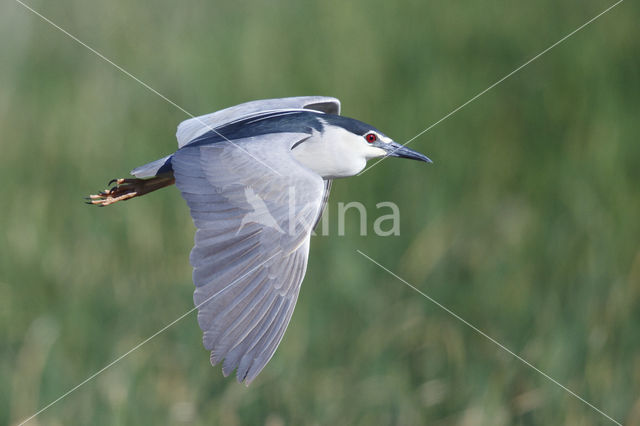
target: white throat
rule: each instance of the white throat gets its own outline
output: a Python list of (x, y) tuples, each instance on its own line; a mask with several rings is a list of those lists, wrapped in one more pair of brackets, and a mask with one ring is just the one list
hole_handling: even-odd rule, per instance
[(368, 145), (362, 136), (358, 136), (342, 128), (333, 126), (325, 126), (323, 133), (314, 130), (312, 135), (293, 149), (292, 153), (295, 159), (325, 179), (330, 179), (353, 176), (365, 168), (367, 160), (384, 156), (385, 150)]

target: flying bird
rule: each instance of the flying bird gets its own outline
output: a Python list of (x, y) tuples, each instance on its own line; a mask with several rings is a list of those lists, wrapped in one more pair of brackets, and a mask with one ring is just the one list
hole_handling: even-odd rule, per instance
[(311, 233), (326, 206), (333, 179), (356, 175), (364, 169), (368, 160), (388, 156), (431, 162), (426, 156), (400, 145), (371, 125), (340, 115), (340, 100), (331, 97), (310, 96), (251, 101), (179, 123), (177, 131), (178, 150), (172, 154), (132, 170), (130, 179), (114, 179), (106, 190), (88, 197), (88, 203), (103, 207), (175, 184), (188, 205), (196, 228), (195, 243), (190, 255), (195, 287), (194, 302), (198, 310), (198, 323), (203, 332), (203, 342), (210, 355), (212, 365), (222, 362), (223, 375), (227, 376), (235, 370), (238, 382), (251, 383), (270, 360), (281, 340), (292, 315), (306, 270)]

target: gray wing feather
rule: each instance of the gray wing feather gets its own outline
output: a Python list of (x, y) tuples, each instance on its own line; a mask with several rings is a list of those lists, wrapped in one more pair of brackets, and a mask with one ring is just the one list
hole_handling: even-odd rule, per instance
[[(292, 314), (306, 269), (311, 229), (318, 217), (326, 188), (323, 179), (292, 159), (290, 147), (308, 134), (282, 133), (262, 137), (236, 140), (233, 144), (226, 142), (180, 149), (173, 155), (172, 162), (177, 186), (188, 204), (196, 227), (195, 244), (190, 256), (195, 287), (194, 302), (198, 308), (198, 323), (203, 331), (203, 344), (210, 351), (212, 365), (223, 361), (223, 373), (227, 375), (237, 368), (237, 379), (249, 384), (269, 361), (282, 338)], [(255, 161), (251, 155), (258, 157), (262, 162)]]
[(319, 212), (318, 216), (315, 221), (313, 228), (314, 229), (315, 229), (320, 221), (328, 203), (329, 198), (332, 185), (332, 181), (330, 178), (329, 180), (325, 180), (324, 184), (324, 188), (321, 206)]
[(178, 142), (178, 146), (182, 147), (195, 138), (212, 129), (214, 129), (224, 124), (256, 113), (274, 110), (289, 109), (309, 109), (326, 113), (340, 115), (340, 101), (336, 98), (320, 96), (304, 96), (302, 97), (296, 97), (269, 99), (252, 101), (201, 116), (192, 118), (184, 121), (179, 124), (176, 135)]

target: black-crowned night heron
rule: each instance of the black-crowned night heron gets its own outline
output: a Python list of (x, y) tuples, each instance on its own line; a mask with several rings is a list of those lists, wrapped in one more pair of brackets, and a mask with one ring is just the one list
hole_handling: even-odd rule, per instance
[(182, 122), (177, 129), (178, 149), (174, 154), (132, 170), (135, 179), (116, 179), (114, 187), (90, 197), (90, 203), (103, 206), (145, 194), (175, 183), (189, 206), (196, 229), (195, 244), (190, 256), (195, 287), (194, 301), (198, 310), (198, 322), (204, 333), (203, 341), (213, 365), (223, 360), (223, 373), (226, 377), (236, 368), (238, 381), (249, 384), (264, 367), (274, 353), (290, 320), (306, 270), (311, 232), (317, 223), (327, 202), (332, 179), (353, 176), (364, 169), (367, 160), (385, 156), (401, 157), (431, 162), (426, 156), (398, 144), (375, 128), (357, 120), (341, 116), (339, 99), (327, 97), (293, 97), (249, 102)]

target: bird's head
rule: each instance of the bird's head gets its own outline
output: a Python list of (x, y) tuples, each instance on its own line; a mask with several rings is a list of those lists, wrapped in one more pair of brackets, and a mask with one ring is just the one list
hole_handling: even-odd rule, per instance
[(367, 156), (367, 159), (383, 157), (387, 156), (412, 159), (429, 163), (433, 162), (428, 157), (418, 152), (408, 148), (396, 142), (375, 128), (371, 128), (361, 135), (355, 134), (356, 143), (360, 145)]
[(431, 163), (432, 161), (426, 156), (418, 152), (408, 148), (396, 142), (375, 127), (355, 119), (342, 116), (333, 115), (327, 117), (325, 131), (333, 135), (339, 134), (345, 143), (351, 146), (353, 154), (358, 153), (363, 156), (366, 160), (388, 156), (393, 157), (406, 158)]
[(431, 163), (432, 161), (426, 156), (396, 142), (375, 127), (355, 119), (342, 116), (333, 115), (331, 116), (326, 116), (323, 132), (331, 139), (341, 142), (342, 147), (342, 152), (346, 155), (366, 161), (371, 159), (389, 156), (393, 157), (406, 158)]
[(327, 114), (320, 114), (315, 116), (318, 121), (319, 127), (314, 136), (295, 146), (293, 151), (296, 158), (302, 163), (326, 179), (344, 177), (356, 175), (365, 168), (368, 160), (389, 156), (393, 157), (406, 158), (431, 163), (429, 158), (396, 142), (374, 127), (361, 121), (343, 116)]

